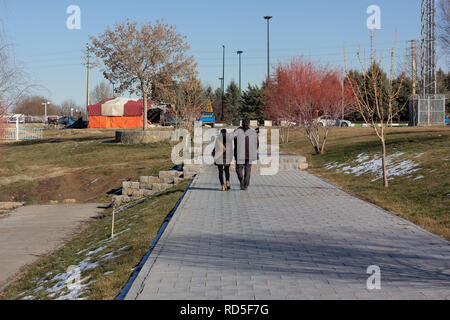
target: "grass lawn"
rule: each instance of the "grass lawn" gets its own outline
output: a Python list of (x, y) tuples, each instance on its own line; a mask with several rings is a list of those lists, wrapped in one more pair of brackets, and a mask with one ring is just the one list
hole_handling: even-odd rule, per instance
[(368, 128), (333, 128), (324, 155), (314, 155), (310, 144), (300, 131), (294, 131), (291, 135), (289, 143), (279, 146), (282, 151), (303, 155), (307, 157), (311, 172), (341, 187), (347, 191), (359, 197), (386, 209), (450, 241), (450, 127), (431, 127), (429, 128), (390, 128), (387, 140), (387, 151), (391, 158), (391, 165), (390, 186), (386, 190), (382, 185), (382, 179), (377, 179), (377, 174), (370, 165), (382, 149), (372, 129)]
[(107, 192), (121, 186), (121, 182), (130, 179), (134, 180), (143, 175), (154, 175), (173, 166), (170, 157), (171, 149), (168, 142), (148, 145), (122, 145), (114, 143), (115, 135), (115, 130), (46, 130), (43, 140), (8, 143), (0, 145), (0, 201), (17, 201), (33, 204), (47, 203), (51, 200), (75, 199), (79, 202), (100, 202), (109, 200)]
[[(151, 243), (165, 219), (174, 207), (188, 185), (188, 181), (184, 181), (180, 185), (150, 197), (145, 201), (117, 214), (115, 226), (115, 237), (111, 241), (111, 210), (70, 241), (62, 248), (41, 259), (30, 267), (20, 278), (0, 293), (0, 299), (59, 299), (57, 298), (107, 300), (114, 299), (119, 293), (142, 258), (147, 252)], [(64, 281), (71, 275), (67, 270), (69, 266), (78, 266), (81, 270), (82, 287), (80, 291), (75, 288), (69, 289)]]

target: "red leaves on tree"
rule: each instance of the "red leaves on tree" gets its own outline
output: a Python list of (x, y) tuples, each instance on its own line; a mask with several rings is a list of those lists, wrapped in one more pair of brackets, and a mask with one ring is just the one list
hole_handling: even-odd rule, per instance
[(285, 64), (280, 63), (277, 67), (273, 78), (268, 81), (265, 94), (266, 100), (265, 114), (267, 118), (283, 121), (295, 122), (302, 125), (312, 125), (319, 116), (326, 116), (335, 119), (340, 118), (347, 110), (350, 95), (347, 89), (342, 86), (343, 82), (343, 78), (342, 74), (339, 70), (315, 65), (312, 61), (301, 58), (296, 58)]

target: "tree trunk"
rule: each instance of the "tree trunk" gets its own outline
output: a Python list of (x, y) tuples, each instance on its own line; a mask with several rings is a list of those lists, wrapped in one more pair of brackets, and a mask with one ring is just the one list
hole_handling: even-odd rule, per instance
[(384, 137), (381, 138), (382, 148), (382, 167), (383, 179), (384, 187), (386, 187), (386, 189), (389, 185), (387, 176), (386, 161), (386, 148), (385, 141)]
[(147, 95), (148, 97), (147, 92), (144, 91), (143, 94), (143, 130), (144, 132), (147, 128), (147, 106), (148, 102)]

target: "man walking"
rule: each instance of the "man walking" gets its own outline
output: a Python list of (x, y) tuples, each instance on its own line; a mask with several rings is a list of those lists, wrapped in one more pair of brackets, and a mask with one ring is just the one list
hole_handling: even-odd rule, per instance
[(252, 162), (258, 159), (258, 138), (255, 130), (254, 130), (249, 127), (250, 123), (249, 119), (244, 119), (241, 126), (233, 133), (235, 145), (234, 153), (236, 161), (236, 171), (238, 178), (240, 182), (240, 186), (241, 190), (247, 190), (250, 183)]

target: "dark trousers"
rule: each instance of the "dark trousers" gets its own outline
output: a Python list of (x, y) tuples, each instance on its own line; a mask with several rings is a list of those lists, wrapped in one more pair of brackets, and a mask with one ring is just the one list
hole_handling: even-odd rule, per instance
[[(236, 167), (236, 171), (239, 181), (240, 181), (241, 189), (243, 188), (247, 188), (248, 187), (250, 183), (251, 173), (251, 169), (252, 165), (248, 163), (244, 164), (237, 164)], [(244, 169), (244, 175), (243, 172), (242, 172)]]
[(218, 165), (219, 174), (219, 178), (221, 185), (225, 185), (224, 182), (223, 175), (225, 171), (226, 181), (230, 181), (230, 165)]

